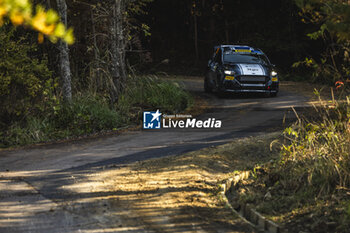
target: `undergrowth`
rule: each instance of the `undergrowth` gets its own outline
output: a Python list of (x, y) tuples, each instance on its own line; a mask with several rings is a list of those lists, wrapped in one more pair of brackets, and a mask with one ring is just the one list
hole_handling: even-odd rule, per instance
[(313, 190), (317, 195), (330, 194), (339, 190), (350, 190), (350, 101), (348, 97), (345, 102), (339, 102), (335, 101), (330, 105), (324, 102), (320, 102), (321, 106), (315, 107), (315, 113), (317, 118), (312, 120), (299, 118), (298, 122), (291, 127), (285, 130), (285, 137), (291, 143), (287, 145), (283, 145), (282, 152), (282, 157), (278, 165), (285, 181), (288, 186), (297, 190), (306, 185)]
[(14, 121), (7, 125), (2, 125), (0, 133), (0, 147), (7, 147), (30, 144), (55, 140), (64, 139), (107, 131), (117, 130), (122, 127), (139, 124), (142, 119), (142, 112), (145, 110), (154, 110), (158, 109), (165, 113), (177, 113), (184, 110), (192, 105), (193, 101), (191, 95), (183, 90), (177, 83), (160, 79), (156, 77), (145, 77), (139, 78), (135, 77), (130, 79), (119, 99), (119, 101), (111, 106), (110, 101), (106, 98), (88, 93), (82, 93), (76, 94), (70, 104), (64, 104), (57, 102), (44, 112), (37, 114), (28, 114), (20, 120)]
[(118, 103), (118, 109), (124, 112), (128, 112), (137, 110), (141, 111), (146, 110), (155, 110), (156, 108), (160, 109), (164, 112), (171, 113), (177, 113), (189, 107), (194, 103), (190, 95), (180, 87), (180, 85), (176, 82), (168, 80), (163, 80), (156, 77), (158, 76), (147, 76), (149, 77), (135, 78), (129, 79), (125, 90)]
[(277, 161), (268, 163), (253, 169), (249, 184), (240, 186), (244, 191), (240, 198), (241, 201), (255, 203), (258, 210), (269, 216), (273, 219), (283, 223), (294, 232), (307, 230), (313, 232), (346, 232), (350, 227), (350, 124), (350, 101), (349, 97), (345, 100), (328, 102), (320, 100), (318, 105), (314, 107), (313, 114), (302, 117), (298, 116), (298, 121), (284, 131), (284, 141), (281, 148), (280, 157)]

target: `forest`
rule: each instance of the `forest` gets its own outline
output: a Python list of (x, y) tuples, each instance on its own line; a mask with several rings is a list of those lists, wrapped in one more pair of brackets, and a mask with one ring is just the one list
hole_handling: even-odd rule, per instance
[[(49, 122), (58, 121), (60, 111), (65, 111), (64, 99), (75, 98), (90, 102), (84, 104), (92, 104), (96, 101), (101, 101), (108, 107), (105, 112), (113, 115), (114, 110), (130, 111), (130, 107), (122, 101), (131, 97), (126, 94), (129, 87), (142, 80), (129, 78), (138, 74), (155, 74), (164, 72), (168, 74), (202, 76), (205, 72), (207, 60), (211, 56), (213, 46), (220, 44), (247, 44), (262, 49), (279, 69), (285, 79), (305, 80), (333, 85), (337, 81), (346, 81), (349, 71), (346, 65), (349, 61), (347, 40), (349, 36), (347, 31), (349, 12), (346, 1), (310, 1), (276, 0), (266, 1), (189, 0), (95, 1), (35, 1), (29, 6), (20, 6), (21, 1), (2, 0), (3, 10), (13, 2), (13, 7), (1, 14), (1, 71), (1, 118), (2, 137), (12, 138), (12, 133), (33, 121), (39, 124), (37, 117), (45, 115)], [(91, 129), (81, 129), (89, 133), (106, 128), (112, 129), (125, 123), (130, 117), (115, 115), (120, 124), (94, 126), (90, 118)], [(63, 134), (49, 137), (66, 137), (69, 133), (80, 134), (67, 129), (57, 130)], [(126, 100), (140, 106), (140, 99)], [(32, 20), (26, 16), (31, 11), (35, 12)], [(64, 119), (68, 121), (87, 121), (83, 119)], [(137, 118), (137, 110), (131, 114)], [(60, 37), (68, 43), (59, 42)], [(53, 9), (57, 9), (61, 19), (57, 14)], [(61, 56), (65, 57), (63, 66)], [(162, 83), (166, 89), (168, 84)]]
[[(347, 2), (341, 1), (310, 1), (275, 0), (267, 1), (189, 0), (95, 1), (35, 1), (31, 3), (25, 1), (3, 0), (1, 18), (1, 89), (1, 123), (3, 146), (23, 144), (98, 132), (102, 130), (112, 130), (139, 120), (141, 109), (164, 106), (166, 111), (180, 111), (191, 105), (191, 98), (179, 91), (175, 100), (170, 93), (168, 97), (158, 98), (151, 86), (161, 85), (160, 92), (169, 93), (178, 91), (171, 84), (157, 79), (134, 78), (138, 75), (157, 74), (203, 76), (214, 46), (220, 44), (246, 44), (262, 49), (283, 74), (282, 79), (300, 80), (334, 85), (337, 80), (345, 84), (350, 71), (347, 67), (349, 61), (348, 42), (349, 35), (347, 29), (349, 17)], [(144, 93), (141, 89), (144, 85), (150, 85)], [(95, 109), (93, 114), (86, 109)], [(70, 126), (69, 122), (75, 122), (75, 126)], [(40, 132), (33, 135), (33, 131)]]
[[(338, 224), (337, 231), (345, 232), (349, 229), (350, 209), (349, 193), (350, 189), (350, 102), (349, 98), (350, 68), (350, 1), (346, 0), (177, 0), (32, 0), (0, 0), (0, 148), (9, 148), (111, 133), (127, 128), (140, 126), (143, 111), (161, 109), (163, 113), (172, 114), (187, 112), (197, 106), (196, 96), (184, 90), (177, 83), (161, 77), (204, 77), (208, 60), (213, 55), (213, 46), (223, 44), (243, 44), (262, 49), (276, 66), (282, 81), (292, 81), (325, 86), (338, 94), (329, 102), (321, 102), (309, 116), (301, 117), (297, 114), (297, 122), (284, 128), (284, 140), (280, 147), (278, 160), (253, 168), (252, 172), (254, 180), (267, 190), (281, 196), (278, 203), (284, 208), (286, 204), (304, 206), (308, 203), (314, 206), (318, 215), (322, 215), (327, 207), (332, 206), (329, 222)], [(249, 202), (252, 198), (248, 192), (244, 200)], [(321, 98), (319, 90), (313, 92)]]

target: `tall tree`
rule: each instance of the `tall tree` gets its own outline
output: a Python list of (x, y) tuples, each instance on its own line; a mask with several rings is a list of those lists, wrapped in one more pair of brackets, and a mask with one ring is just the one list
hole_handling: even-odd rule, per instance
[[(71, 72), (70, 68), (69, 51), (68, 45), (65, 41), (60, 41), (59, 43), (60, 59), (60, 74), (62, 82), (62, 87), (63, 99), (68, 102), (70, 102), (72, 98), (71, 79)], [(59, 14), (64, 25), (67, 26), (67, 6), (65, 0), (57, 0), (57, 5)]]
[(119, 90), (118, 86), (120, 83), (120, 74), (119, 65), (118, 46), (117, 41), (118, 43), (118, 34), (117, 29), (119, 29), (119, 27), (117, 27), (119, 20), (120, 15), (118, 15), (119, 11), (118, 9), (120, 9), (121, 0), (114, 0), (113, 6), (112, 9), (112, 15), (110, 25), (110, 34), (111, 58), (110, 71), (113, 84), (112, 86), (111, 93), (111, 97), (112, 101), (117, 101), (119, 93), (118, 88)]
[(111, 47), (111, 74), (114, 86), (112, 90), (111, 97), (112, 95), (112, 101), (117, 101), (120, 93), (122, 91), (125, 81), (126, 77), (125, 54), (125, 39), (124, 35), (125, 33), (125, 29), (123, 25), (124, 17), (124, 6), (125, 2), (122, 0), (114, 0), (112, 11), (111, 22), (110, 26), (111, 40), (110, 39)]

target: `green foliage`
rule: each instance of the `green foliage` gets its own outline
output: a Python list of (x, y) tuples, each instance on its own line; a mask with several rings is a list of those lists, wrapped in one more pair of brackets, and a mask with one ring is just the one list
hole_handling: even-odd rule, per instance
[[(251, 180), (246, 182), (243, 187), (246, 191), (245, 196), (256, 195), (255, 203), (257, 210), (270, 216), (285, 224), (289, 231), (294, 232), (304, 231), (317, 232), (348, 232), (349, 227), (350, 205), (348, 192), (350, 188), (350, 101), (348, 97), (345, 101), (337, 101), (325, 102), (320, 100), (319, 104), (315, 107), (315, 111), (305, 117), (298, 117), (298, 121), (284, 131), (284, 141), (280, 153), (280, 158), (275, 162), (269, 162), (261, 166), (255, 166)], [(335, 222), (334, 226), (327, 226), (323, 222)], [(242, 199), (246, 202), (250, 201)]]
[(54, 113), (47, 111), (46, 115), (38, 116), (30, 116), (24, 121), (13, 123), (0, 137), (4, 143), (0, 147), (5, 147), (17, 145), (23, 145), (58, 139), (63, 139), (75, 136), (79, 136), (107, 130), (114, 130), (120, 127), (123, 123), (119, 113), (109, 108), (108, 104), (102, 99), (87, 95), (79, 95), (81, 96), (76, 96), (70, 104), (64, 104), (56, 107)]
[(307, 62), (309, 61), (294, 63), (295, 67), (303, 64), (314, 70), (313, 76), (316, 80), (333, 84), (337, 81), (341, 80), (342, 81), (349, 79), (350, 73), (350, 61), (349, 57), (350, 45), (350, 32), (348, 29), (350, 26), (350, 6), (347, 1), (323, 0), (295, 0), (297, 5), (299, 6), (301, 10), (300, 15), (303, 16), (303, 22), (307, 23), (311, 23), (317, 26), (317, 30), (308, 34), (308, 37), (314, 40), (323, 40), (325, 45), (325, 50), (322, 52), (321, 57), (317, 63), (315, 59), (310, 59), (312, 64)]
[(47, 61), (45, 58), (40, 60), (38, 58), (28, 55), (36, 52), (36, 46), (28, 44), (24, 38), (16, 38), (14, 29), (7, 29), (7, 27), (2, 27), (0, 30), (0, 112), (0, 122), (5, 125), (6, 125), (12, 121), (20, 119), (29, 114), (38, 114), (47, 110), (53, 100), (53, 89), (56, 84), (55, 80), (51, 77), (52, 74), (47, 67)]
[(121, 119), (119, 113), (114, 110), (110, 109), (107, 103), (102, 99), (87, 95), (82, 95), (80, 96), (75, 96), (73, 102), (69, 104), (64, 104), (60, 109), (56, 111), (52, 119), (55, 124), (55, 128), (57, 129), (57, 133), (64, 132), (67, 130), (73, 135), (85, 134), (89, 134), (97, 132), (104, 130), (111, 130), (118, 127), (122, 125)]
[(16, 122), (11, 125), (7, 130), (3, 132), (3, 135), (0, 135), (0, 140), (1, 138), (2, 143), (0, 143), (0, 147), (6, 147), (16, 145), (22, 145), (31, 144), (39, 142), (48, 141), (50, 138), (50, 134), (55, 131), (54, 127), (51, 121), (47, 118), (29, 117), (25, 123), (21, 122)]
[[(193, 100), (191, 96), (186, 92), (175, 82), (169, 80), (165, 80), (159, 79), (155, 77), (151, 77), (133, 78), (128, 81), (126, 88), (118, 103), (118, 108), (122, 111), (127, 112), (134, 111), (141, 112), (142, 110), (159, 109), (163, 112), (170, 113), (177, 113), (191, 106)], [(131, 105), (134, 109), (129, 109)]]
[[(276, 219), (287, 226), (288, 231), (295, 232), (303, 231), (318, 232), (348, 232), (349, 227), (350, 205), (348, 193), (350, 189), (350, 98), (345, 100), (325, 102), (320, 100), (314, 111), (303, 117), (298, 116), (298, 121), (284, 131), (284, 141), (281, 148), (280, 157), (277, 161), (271, 161), (261, 166), (256, 166), (252, 171), (251, 180), (247, 180), (239, 191), (246, 190), (241, 201), (248, 202), (253, 200), (257, 210)], [(327, 226), (323, 222), (335, 222), (334, 226)], [(256, 199), (248, 199), (253, 195)]]
[(347, 1), (327, 0), (296, 0), (296, 4), (301, 8), (305, 23), (306, 22), (310, 22), (319, 25), (319, 30), (316, 32), (309, 35), (315, 39), (321, 37), (326, 30), (333, 35), (336, 36), (338, 41), (350, 40), (350, 33), (348, 29), (350, 25), (350, 6)]
[(105, 98), (87, 93), (76, 95), (70, 104), (50, 104), (51, 108), (46, 108), (46, 111), (41, 111), (41, 114), (34, 114), (31, 112), (16, 121), (13, 122), (0, 133), (0, 147), (7, 147), (11, 146), (22, 145), (68, 138), (96, 133), (103, 131), (109, 131), (116, 130), (123, 126), (138, 123), (142, 115), (142, 111), (146, 109), (150, 110), (159, 109), (163, 112), (174, 113), (182, 111), (189, 107), (192, 103), (192, 97), (174, 82), (161, 80), (157, 78), (130, 78), (128, 85), (116, 106), (111, 107), (108, 103), (108, 98)]
[(285, 188), (290, 187), (294, 187), (296, 191), (299, 188), (311, 186), (314, 191), (318, 193), (333, 193), (338, 189), (350, 187), (350, 146), (349, 142), (350, 138), (350, 102), (349, 99), (344, 103), (339, 103), (335, 102), (330, 108), (327, 104), (323, 103), (322, 107), (317, 107), (316, 109), (319, 119), (310, 120), (306, 119), (301, 119), (292, 127), (285, 129), (285, 136), (291, 144), (283, 145), (282, 152), (282, 157), (279, 168), (282, 175), (282, 180), (281, 184), (285, 184)]
[(148, 13), (145, 9), (148, 4), (154, 1), (152, 0), (141, 0), (137, 1), (131, 1), (127, 3), (127, 13), (133, 15), (144, 15)]

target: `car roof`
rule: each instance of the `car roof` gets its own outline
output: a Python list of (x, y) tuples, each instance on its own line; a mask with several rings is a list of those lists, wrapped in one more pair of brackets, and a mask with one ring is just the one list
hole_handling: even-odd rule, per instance
[(248, 53), (261, 55), (265, 54), (259, 49), (255, 49), (252, 47), (245, 45), (218, 45), (220, 46), (215, 46), (214, 49), (217, 50), (218, 48), (222, 48), (223, 50), (223, 52), (232, 53), (243, 53), (247, 54)]

